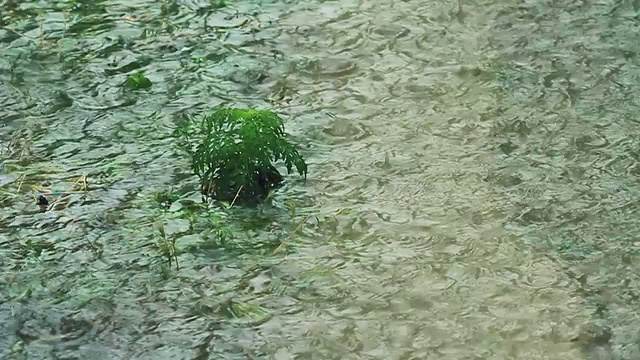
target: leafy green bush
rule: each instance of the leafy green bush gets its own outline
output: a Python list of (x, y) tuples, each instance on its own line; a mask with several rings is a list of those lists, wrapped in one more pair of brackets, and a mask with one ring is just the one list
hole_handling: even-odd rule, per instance
[(293, 145), (286, 140), (282, 119), (276, 114), (270, 111), (264, 110), (230, 108), (217, 110), (199, 120), (190, 119), (175, 130), (179, 141), (179, 146), (191, 156), (192, 171), (201, 179), (201, 190), (204, 195), (215, 199), (228, 201), (234, 199), (245, 200), (256, 200), (264, 197), (273, 189), (282, 184), (283, 178), (273, 163), (283, 160), (289, 174), (295, 168), (299, 175), (307, 177), (307, 164)]

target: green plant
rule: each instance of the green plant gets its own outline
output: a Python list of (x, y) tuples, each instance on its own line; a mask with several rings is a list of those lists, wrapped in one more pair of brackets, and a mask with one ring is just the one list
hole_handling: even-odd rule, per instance
[(142, 72), (138, 72), (133, 75), (129, 76), (126, 81), (126, 85), (131, 89), (137, 90), (138, 89), (144, 89), (152, 87), (152, 83), (149, 78), (147, 78)]
[(231, 230), (220, 216), (214, 212), (210, 212), (207, 219), (210, 226), (210, 232), (215, 234), (217, 240), (220, 245), (224, 246), (227, 241), (233, 238), (233, 234)]
[(294, 146), (285, 139), (284, 125), (281, 118), (271, 111), (263, 110), (229, 108), (231, 109), (220, 109), (203, 117), (201, 121), (190, 119), (176, 129), (176, 135), (179, 139), (179, 146), (191, 156), (191, 165), (193, 172), (201, 179), (201, 190), (204, 195), (219, 200), (254, 200), (263, 198), (282, 183), (283, 178), (273, 163), (283, 160), (289, 174), (295, 168), (299, 175), (307, 177), (307, 164)]
[(179, 263), (178, 261), (176, 244), (177, 236), (174, 234), (169, 238), (166, 233), (165, 228), (163, 223), (158, 223), (157, 228), (161, 236), (160, 237), (157, 244), (159, 252), (161, 253), (161, 255), (167, 258), (168, 266), (169, 270), (175, 261), (176, 270), (179, 270)]
[(153, 197), (155, 202), (162, 208), (166, 209), (170, 207), (175, 202), (180, 198), (177, 194), (167, 191), (162, 191), (164, 192), (160, 192), (154, 193)]

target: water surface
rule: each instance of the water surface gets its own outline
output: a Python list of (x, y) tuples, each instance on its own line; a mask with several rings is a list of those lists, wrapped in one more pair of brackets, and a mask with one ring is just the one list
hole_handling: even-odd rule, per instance
[[(0, 355), (11, 359), (639, 359), (638, 297), (637, 186), (638, 164), (636, 2), (488, 1), (303, 1), (221, 2), (186, 1), (0, 2), (0, 139), (2, 146), (0, 233), (0, 284)], [(152, 200), (156, 192), (171, 191), (198, 202), (197, 181), (189, 172), (188, 159), (175, 150), (171, 131), (186, 116), (195, 116), (218, 105), (271, 108), (285, 117), (287, 130), (308, 160), (310, 173), (306, 183), (292, 175), (271, 203), (254, 210), (235, 208), (220, 216), (230, 223), (232, 239), (222, 242), (200, 218), (192, 227), (177, 203), (166, 213)], [(72, 195), (46, 212), (38, 212), (33, 185), (64, 191), (81, 175), (88, 176), (89, 192)], [(158, 222), (177, 237), (180, 270), (168, 269), (158, 250)], [(154, 84), (148, 91), (122, 91), (122, 83), (136, 71), (144, 71)]]

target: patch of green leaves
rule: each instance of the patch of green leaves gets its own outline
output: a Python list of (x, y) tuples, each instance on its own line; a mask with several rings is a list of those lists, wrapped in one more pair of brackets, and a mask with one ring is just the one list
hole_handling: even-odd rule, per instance
[(170, 207), (173, 203), (177, 201), (180, 197), (178, 194), (166, 191), (162, 191), (164, 192), (158, 192), (153, 195), (154, 199), (154, 200), (160, 207), (165, 208), (165, 209)]
[(211, 6), (216, 9), (219, 9), (227, 7), (227, 4), (225, 0), (212, 0), (211, 2)]
[(307, 164), (294, 145), (287, 141), (282, 120), (276, 113), (265, 110), (229, 108), (217, 110), (199, 120), (191, 119), (180, 126), (175, 133), (179, 140), (179, 146), (191, 156), (191, 165), (193, 172), (201, 179), (201, 190), (204, 195), (220, 200), (245, 200), (263, 198), (274, 188), (280, 185), (283, 180), (282, 176), (273, 164), (278, 161), (283, 161), (289, 174), (295, 169), (298, 174), (307, 178)]
[[(168, 236), (166, 233), (165, 228), (163, 223), (158, 223), (157, 228), (161, 236), (160, 237), (157, 245), (159, 251), (162, 256), (167, 258), (168, 266), (169, 270), (174, 262), (177, 270), (179, 270), (178, 254), (177, 252), (176, 245), (177, 235)], [(164, 274), (164, 268), (163, 271)]]
[(129, 76), (126, 81), (126, 86), (131, 89), (137, 90), (151, 88), (152, 84), (151, 80), (145, 76), (142, 72), (138, 72), (133, 75)]

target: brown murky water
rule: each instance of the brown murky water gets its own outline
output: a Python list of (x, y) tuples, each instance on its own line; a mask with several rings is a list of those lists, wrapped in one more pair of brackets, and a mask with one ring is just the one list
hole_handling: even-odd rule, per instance
[[(222, 8), (201, 2), (83, 2), (71, 3), (1, 2), (0, 59), (0, 139), (7, 144), (0, 179), (2, 189), (1, 232), (0, 357), (19, 359), (640, 359), (638, 316), (637, 185), (638, 163), (637, 90), (637, 2), (487, 1), (362, 1), (311, 1), (233, 2)], [(171, 133), (180, 118), (220, 104), (274, 108), (286, 116), (288, 132), (303, 148), (311, 169), (306, 184), (292, 177), (269, 206), (226, 214), (233, 223), (233, 242), (215, 245), (207, 226), (194, 226), (175, 209), (165, 213), (152, 204), (153, 193), (169, 190), (198, 199), (186, 159), (173, 151)], [(65, 205), (38, 214), (30, 185), (66, 188), (79, 173), (89, 176), (90, 193), (70, 197)], [(178, 237), (180, 270), (167, 271), (158, 260), (156, 225), (158, 221)], [(153, 82), (151, 91), (131, 95), (119, 89), (127, 74), (142, 69)]]

